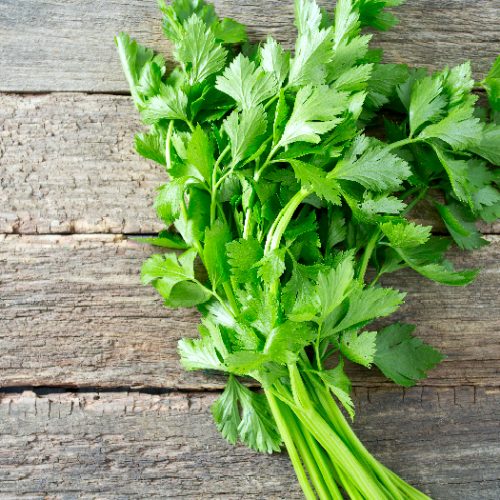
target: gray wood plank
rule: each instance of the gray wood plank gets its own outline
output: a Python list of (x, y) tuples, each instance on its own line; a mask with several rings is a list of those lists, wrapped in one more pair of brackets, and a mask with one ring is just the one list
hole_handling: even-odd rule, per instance
[[(150, 46), (167, 54), (171, 52), (161, 33), (160, 17), (154, 1), (126, 0), (77, 2), (70, 0), (3, 0), (0, 4), (0, 66), (2, 70), (0, 91), (57, 91), (124, 92), (128, 90), (120, 70), (113, 41), (114, 35), (123, 30)], [(499, 17), (496, 0), (448, 0), (438, 3), (433, 0), (409, 0), (406, 5), (397, 8), (402, 23), (390, 32), (376, 35), (375, 45), (385, 49), (387, 62), (402, 62), (434, 68), (461, 62), (466, 59), (472, 60), (477, 76), (483, 75), (498, 53)], [(248, 0), (244, 2), (216, 0), (215, 4), (220, 15), (233, 17), (248, 25), (253, 39), (260, 39), (268, 34), (273, 34), (281, 41), (289, 43), (293, 40), (292, 22), (293, 0)], [(331, 8), (332, 1), (322, 0), (321, 5)]]
[[(79, 497), (94, 498), (289, 499), (302, 498), (285, 454), (268, 456), (257, 454), (240, 446), (232, 448), (219, 436), (211, 420), (209, 408), (216, 394), (179, 394), (155, 395), (140, 393), (109, 392), (41, 393), (24, 392), (20, 394), (0, 394), (0, 497), (5, 498), (74, 498)], [(457, 388), (375, 389), (358, 388), (356, 392), (358, 415), (354, 427), (371, 451), (387, 465), (435, 499), (494, 500), (500, 491), (500, 448), (498, 444), (498, 416), (500, 391), (490, 388), (455, 387)]]
[(156, 188), (167, 180), (162, 167), (142, 159), (134, 152), (133, 137), (140, 127), (137, 114), (128, 97), (102, 95), (56, 95), (24, 96), (6, 95), (0, 96), (0, 173), (2, 196), (0, 207), (0, 232), (33, 233), (64, 233), (68, 232), (87, 233), (103, 232), (124, 233), (156, 232), (162, 228), (152, 208)]
[[(0, 95), (0, 185), (2, 196), (0, 207), (0, 233), (41, 234), (54, 233), (118, 233), (135, 234), (156, 232), (163, 229), (152, 207), (156, 188), (166, 181), (166, 174), (160, 166), (139, 157), (134, 151), (133, 136), (141, 127), (137, 114), (128, 97), (103, 95), (65, 94), (44, 95)], [(436, 219), (433, 207), (420, 206), (413, 216), (417, 222), (436, 224), (436, 230), (443, 230), (443, 225)], [(482, 227), (485, 232), (500, 233), (500, 222)]]
[[(194, 310), (171, 310), (163, 308), (160, 299), (153, 290), (139, 285), (140, 264), (154, 249), (113, 235), (27, 236), (0, 236), (0, 386), (26, 385), (119, 387), (123, 386), (198, 389), (220, 388), (225, 379), (196, 372), (186, 373), (179, 366), (175, 345), (179, 337), (196, 334), (197, 314)], [(460, 265), (481, 267), (483, 271), (477, 282), (465, 288), (446, 287), (431, 283), (408, 270), (389, 277), (384, 283), (408, 291), (407, 303), (394, 318), (418, 324), (418, 335), (441, 349), (448, 357), (423, 383), (430, 385), (498, 385), (500, 310), (498, 290), (500, 245), (500, 236), (488, 236), (492, 244), (475, 253), (453, 256)], [(376, 371), (353, 371), (355, 384), (376, 385), (386, 382)]]

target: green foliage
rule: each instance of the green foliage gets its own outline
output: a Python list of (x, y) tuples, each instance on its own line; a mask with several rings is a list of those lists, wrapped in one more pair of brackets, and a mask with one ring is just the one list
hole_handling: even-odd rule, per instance
[(263, 395), (253, 392), (238, 382), (234, 377), (230, 377), (223, 393), (212, 406), (212, 413), (218, 429), (231, 444), (235, 444), (238, 438), (249, 447), (257, 451), (270, 453), (280, 450), (281, 438), (277, 429), (271, 417), (269, 408)]
[[(169, 6), (160, 0), (164, 33), (171, 42), (177, 67), (168, 72), (163, 58), (121, 33), (115, 40), (134, 103), (148, 129), (135, 137), (137, 153), (165, 168), (170, 180), (158, 189), (154, 207), (165, 228), (158, 236), (137, 240), (172, 251), (151, 256), (142, 267), (141, 281), (154, 287), (169, 307), (197, 307), (202, 317), (198, 338), (182, 338), (179, 343), (180, 362), (188, 370), (215, 370), (229, 375), (227, 387), (211, 408), (217, 427), (230, 443), (240, 442), (259, 452), (277, 452), (284, 440), (297, 471), (304, 465), (312, 485), (320, 491), (324, 482), (333, 498), (336, 481), (361, 498), (425, 498), (400, 480), (396, 481), (356, 442), (331, 395), (354, 417), (351, 384), (343, 365), (349, 361), (369, 368), (374, 364), (389, 378), (403, 386), (415, 385), (443, 356), (415, 337), (410, 325), (394, 324), (377, 332), (373, 322), (393, 314), (403, 303), (406, 293), (377, 284), (381, 275), (408, 268), (437, 283), (459, 286), (472, 282), (478, 270), (456, 270), (445, 254), (453, 241), (463, 250), (477, 249), (486, 244), (475, 224), (480, 220), (493, 223), (500, 215), (499, 174), (493, 167), (500, 163), (499, 94), (500, 58), (481, 84), (488, 94), (489, 109), (478, 106), (469, 62), (431, 74), (402, 65), (381, 63), (382, 53), (369, 49), (370, 36), (362, 28), (389, 29), (397, 19), (384, 8), (397, 6), (401, 0), (337, 0), (333, 13), (319, 7), (314, 0), (295, 0), (297, 36), (293, 53), (270, 37), (259, 46), (248, 45), (245, 27), (232, 19), (218, 19), (213, 6), (201, 0), (174, 0)], [(432, 236), (432, 226), (415, 224), (408, 217), (423, 200), (435, 207), (451, 238)], [(238, 382), (236, 376), (248, 376), (265, 390), (262, 394)], [(370, 137), (384, 117), (387, 134)], [(325, 467), (317, 453), (324, 450), (330, 462)]]
[(415, 329), (414, 325), (396, 323), (385, 328), (379, 332), (376, 338), (376, 353), (374, 359), (375, 365), (383, 372), (385, 376), (391, 379), (398, 384), (406, 387), (410, 387), (414, 385), (421, 379), (425, 378), (428, 371), (436, 366), (443, 358), (441, 354), (433, 348), (412, 335)]

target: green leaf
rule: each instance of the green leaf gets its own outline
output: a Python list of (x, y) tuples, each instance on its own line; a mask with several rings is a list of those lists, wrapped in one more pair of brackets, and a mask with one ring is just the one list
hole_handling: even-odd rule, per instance
[(289, 79), (289, 85), (298, 87), (309, 84), (321, 85), (325, 83), (326, 73), (326, 64), (331, 60), (332, 54), (332, 32), (331, 28), (323, 29), (320, 28), (322, 18), (320, 10), (316, 3), (311, 0), (296, 0), (295, 5), (295, 22), (299, 32), (295, 46), (295, 56), (291, 61)]
[(196, 246), (199, 242), (203, 240), (206, 228), (209, 224), (209, 211), (207, 208), (210, 203), (210, 195), (203, 189), (198, 189), (193, 184), (189, 194), (189, 203), (186, 211), (181, 211), (180, 215), (175, 221), (175, 227), (189, 246)]
[(153, 255), (143, 264), (141, 272), (141, 280), (143, 284), (148, 284), (159, 279), (167, 280), (173, 284), (186, 280), (194, 279), (193, 263), (197, 253), (193, 250), (189, 250), (179, 258), (183, 259), (179, 261), (177, 255), (173, 253), (160, 255), (160, 254)]
[(333, 51), (333, 54), (330, 62), (326, 65), (327, 69), (327, 75), (326, 79), (328, 83), (335, 81), (345, 72), (351, 68), (356, 64), (362, 61), (368, 51), (368, 45), (371, 39), (371, 35), (367, 35), (363, 36), (357, 36), (352, 39), (349, 37), (337, 44)]
[(225, 390), (212, 407), (212, 411), (217, 427), (224, 437), (232, 444), (236, 443), (237, 437), (250, 448), (263, 453), (271, 453), (275, 451), (280, 451), (281, 437), (264, 396), (254, 392), (239, 383), (234, 377), (230, 376)]
[(488, 98), (491, 108), (496, 112), (500, 112), (500, 56), (498, 56), (495, 61), (490, 71), (482, 83), (483, 87), (487, 90)]
[(455, 271), (452, 264), (444, 259), (444, 253), (449, 245), (448, 241), (442, 238), (432, 238), (423, 245), (412, 248), (401, 248), (394, 246), (393, 247), (403, 260), (415, 271), (427, 278), (440, 283), (453, 286), (463, 286), (468, 284), (473, 281), (478, 273), (478, 270), (471, 270)]
[(389, 64), (378, 64), (374, 66), (372, 74), (368, 82), (366, 103), (372, 108), (377, 109), (388, 103), (396, 93), (397, 86), (405, 82), (409, 75), (407, 65)]
[(187, 251), (178, 257), (174, 254), (154, 255), (144, 262), (141, 271), (141, 280), (143, 284), (152, 284), (153, 286), (165, 300), (165, 305), (169, 307), (191, 307), (205, 302), (211, 297), (210, 292), (201, 285), (195, 280), (194, 273), (193, 263), (196, 256), (196, 251), (192, 249)]
[(458, 105), (467, 102), (474, 87), (474, 80), (472, 76), (472, 71), (470, 62), (468, 61), (450, 69), (446, 68), (443, 72), (444, 78), (444, 90), (448, 97), (450, 106)]
[(273, 76), (280, 87), (287, 78), (290, 66), (290, 53), (284, 50), (282, 46), (273, 38), (269, 36), (265, 44), (262, 46), (260, 54), (261, 60), (261, 65), (264, 70), (265, 71)]
[(406, 204), (398, 198), (393, 196), (385, 196), (383, 195), (374, 197), (371, 194), (365, 193), (363, 200), (359, 205), (359, 208), (364, 215), (370, 217), (368, 218), (381, 214), (398, 214), (404, 210), (406, 206)]
[(162, 83), (162, 78), (165, 72), (165, 63), (161, 56), (157, 56), (152, 60), (147, 62), (141, 71), (137, 89), (143, 96), (150, 97), (158, 93)]
[(188, 248), (186, 244), (179, 235), (167, 231), (163, 231), (159, 233), (158, 237), (141, 237), (129, 238), (132, 240), (137, 242), (165, 248), (174, 249), (179, 249), (184, 250)]
[(138, 88), (140, 76), (143, 69), (146, 64), (153, 59), (154, 55), (153, 51), (147, 48), (142, 46), (132, 39), (127, 34), (122, 32), (115, 39), (115, 43), (117, 47), (122, 67), (135, 103), (139, 107), (143, 104), (144, 100)]
[(296, 177), (301, 183), (304, 188), (312, 188), (317, 195), (325, 199), (336, 206), (341, 204), (339, 185), (332, 179), (328, 178), (327, 173), (315, 166), (296, 160), (291, 160), (290, 163), (292, 166)]
[(367, 86), (371, 76), (373, 68), (373, 64), (364, 64), (362, 65), (354, 66), (339, 76), (333, 84), (334, 88), (340, 91), (346, 91), (350, 92), (359, 91), (365, 89)]
[(342, 354), (352, 361), (368, 368), (370, 368), (374, 360), (376, 349), (376, 342), (377, 332), (372, 332), (366, 331), (358, 334), (355, 330), (351, 330), (344, 333), (341, 338), (339, 346)]
[(208, 370), (227, 371), (226, 368), (219, 358), (213, 342), (208, 336), (204, 338), (196, 339), (186, 338), (180, 339), (178, 343), (178, 350), (182, 366), (188, 371), (199, 370)]
[(357, 4), (360, 11), (360, 21), (362, 26), (369, 26), (382, 31), (386, 31), (394, 26), (398, 23), (398, 19), (391, 13), (384, 10), (387, 7), (395, 7), (403, 3), (406, 0), (359, 0)]
[(360, 29), (359, 16), (359, 6), (355, 6), (353, 0), (339, 0), (336, 5), (335, 9), (334, 24), (334, 47), (336, 48), (344, 41), (359, 34)]
[(320, 321), (325, 320), (327, 316), (344, 301), (349, 292), (354, 276), (354, 269), (353, 258), (351, 254), (347, 254), (335, 267), (326, 272), (320, 272), (318, 276), (318, 293), (321, 305), (320, 314)]
[(475, 222), (475, 218), (468, 208), (456, 203), (451, 203), (447, 205), (436, 203), (436, 207), (450, 234), (459, 247), (466, 250), (471, 250), (480, 248), (488, 244), (487, 240), (483, 239), (476, 227)]
[(171, 308), (189, 308), (203, 304), (209, 300), (212, 296), (209, 290), (197, 283), (189, 281), (180, 282), (167, 292), (163, 281), (158, 281), (154, 286), (161, 295), (165, 298), (164, 305)]
[(230, 138), (231, 144), (232, 164), (235, 165), (252, 155), (256, 151), (260, 145), (259, 138), (266, 132), (267, 124), (266, 114), (262, 106), (258, 106), (241, 112), (234, 111), (224, 122), (223, 126), (225, 131)]
[(217, 220), (211, 227), (206, 229), (205, 236), (205, 244), (203, 254), (205, 263), (213, 289), (217, 289), (219, 285), (229, 280), (229, 266), (226, 254), (226, 244), (231, 241), (231, 232), (227, 224)]
[(409, 109), (410, 125), (410, 129), (413, 136), (423, 124), (430, 122), (436, 122), (444, 115), (447, 102), (446, 97), (442, 94), (443, 90), (442, 86), (441, 79), (428, 76), (415, 82), (411, 91), (411, 97)]
[(423, 244), (427, 242), (431, 235), (432, 226), (423, 226), (404, 222), (398, 223), (388, 222), (380, 225), (380, 228), (385, 235), (389, 240), (392, 246), (400, 248), (412, 248)]
[(307, 323), (287, 321), (274, 328), (268, 336), (264, 348), (264, 353), (274, 362), (282, 364), (287, 364), (296, 362), (298, 358), (299, 353), (316, 338), (316, 331)]
[(419, 137), (424, 139), (433, 138), (441, 139), (447, 143), (455, 150), (463, 150), (478, 145), (481, 140), (483, 127), (478, 118), (472, 118), (473, 109), (465, 106), (460, 106), (452, 109), (446, 117), (437, 123), (428, 126), (420, 133)]
[(135, 147), (137, 152), (143, 157), (154, 161), (164, 166), (166, 165), (165, 150), (166, 139), (164, 131), (159, 128), (153, 128), (150, 133), (140, 133), (135, 136)]
[(278, 84), (272, 73), (266, 72), (260, 67), (241, 54), (239, 54), (226, 69), (223, 74), (217, 78), (216, 88), (220, 91), (225, 93), (234, 99), (240, 109), (247, 110), (257, 106), (275, 95), (277, 91)]
[(247, 37), (246, 27), (240, 23), (232, 19), (225, 18), (213, 25), (214, 36), (218, 40), (225, 44), (240, 44), (248, 41), (248, 35)]
[(160, 93), (149, 99), (142, 109), (141, 115), (144, 122), (150, 124), (154, 124), (162, 120), (188, 120), (187, 113), (187, 109), (188, 99), (185, 93), (178, 89), (166, 85), (162, 85)]
[(282, 147), (300, 141), (317, 144), (321, 140), (320, 136), (331, 130), (341, 122), (339, 115), (347, 110), (348, 94), (343, 92), (339, 92), (326, 86), (312, 87), (314, 86), (304, 86), (297, 93), (293, 110), (289, 120), (286, 125), (282, 136), (278, 144)]
[(354, 404), (350, 396), (352, 388), (350, 380), (344, 371), (344, 361), (341, 359), (336, 367), (330, 370), (325, 370), (318, 372), (319, 375), (325, 384), (339, 400), (346, 410), (351, 418), (352, 420), (355, 414), (354, 408)]
[(258, 267), (258, 276), (266, 283), (272, 283), (279, 279), (285, 270), (285, 248), (280, 249), (275, 249), (264, 255), (264, 257), (257, 263)]
[(174, 222), (179, 216), (181, 212), (181, 207), (189, 178), (185, 177), (181, 177), (172, 180), (160, 188), (154, 204), (158, 217), (168, 226)]
[(202, 82), (210, 76), (219, 72), (224, 67), (226, 60), (227, 52), (217, 40), (212, 29), (206, 25), (204, 21), (194, 13), (184, 24), (183, 35), (176, 44), (174, 52), (174, 56), (182, 65), (187, 74), (190, 85)]
[(328, 225), (328, 231), (326, 239), (326, 247), (329, 249), (333, 248), (336, 245), (344, 241), (347, 235), (346, 222), (342, 212), (340, 208), (333, 207), (330, 211)]
[(364, 289), (358, 287), (353, 289), (348, 298), (348, 308), (346, 314), (338, 324), (332, 329), (326, 331), (327, 335), (334, 334), (346, 330), (360, 328), (374, 319), (387, 316), (396, 311), (403, 302), (406, 294), (390, 288), (373, 287)]
[(437, 146), (433, 146), (439, 160), (446, 172), (450, 181), (453, 191), (459, 200), (470, 205), (472, 204), (472, 200), (470, 192), (470, 183), (468, 177), (468, 166), (467, 161), (455, 159), (452, 155), (446, 152)]
[(261, 352), (256, 352), (253, 350), (239, 350), (228, 355), (225, 360), (226, 365), (229, 371), (237, 375), (246, 375), (250, 374), (254, 375), (262, 369), (264, 364), (271, 361), (271, 358), (267, 355)]
[(265, 395), (253, 392), (240, 384), (239, 391), (239, 400), (241, 407), (241, 422), (238, 429), (241, 441), (252, 449), (262, 453), (271, 453), (280, 451), (280, 447), (282, 440), (271, 413)]
[(223, 392), (211, 407), (212, 414), (218, 430), (219, 430), (224, 438), (231, 444), (236, 444), (238, 437), (238, 428), (241, 421), (238, 404), (238, 383), (234, 377), (230, 376)]
[(198, 125), (193, 132), (187, 145), (186, 154), (186, 158), (189, 163), (194, 166), (201, 176), (207, 183), (211, 183), (211, 178), (214, 165), (214, 145), (205, 131)]
[(207, 24), (207, 26), (212, 26), (217, 21), (214, 6), (206, 3), (204, 0), (172, 0), (171, 4), (167, 6), (164, 0), (159, 0), (158, 2), (160, 9), (164, 15), (163, 24), (164, 33), (169, 40), (177, 41), (181, 40), (184, 35), (183, 24), (195, 14)]
[(257, 278), (257, 269), (256, 264), (263, 258), (263, 250), (259, 242), (253, 238), (241, 239), (232, 241), (226, 245), (228, 261), (230, 266), (231, 274), (236, 283), (240, 283), (255, 282)]
[(380, 192), (385, 191), (393, 191), (399, 188), (404, 180), (408, 178), (411, 174), (411, 170), (408, 164), (401, 158), (391, 153), (389, 149), (376, 141), (371, 140), (365, 136), (358, 136), (354, 142), (351, 148), (346, 154), (344, 158), (339, 161), (334, 169), (328, 176), (335, 179), (352, 181), (360, 184), (367, 189)]
[(487, 124), (483, 129), (481, 140), (477, 143), (469, 147), (470, 151), (471, 151), (484, 158), (494, 165), (500, 166), (500, 125), (491, 124)]
[(316, 277), (317, 271), (312, 270), (306, 266), (295, 263), (293, 269), (291, 277), (283, 289), (282, 299), (282, 303), (289, 319), (297, 322), (314, 320), (320, 308), (320, 300), (316, 284), (311, 281), (311, 273)]
[(377, 336), (376, 351), (374, 363), (384, 374), (388, 378), (398, 384), (406, 387), (410, 387), (414, 385), (420, 380), (427, 376), (427, 372), (436, 366), (444, 357), (432, 347), (412, 335), (415, 328), (414, 325), (396, 323), (381, 330)]

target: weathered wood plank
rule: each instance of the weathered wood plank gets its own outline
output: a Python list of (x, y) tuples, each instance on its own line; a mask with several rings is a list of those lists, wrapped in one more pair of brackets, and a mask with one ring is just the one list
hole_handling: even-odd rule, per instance
[[(231, 448), (216, 432), (208, 408), (215, 398), (213, 394), (183, 394), (155, 395), (136, 393), (39, 393), (25, 392), (21, 394), (0, 394), (0, 495), (6, 498), (26, 496), (33, 498), (72, 498), (77, 496), (115, 498), (270, 498), (302, 498), (285, 454), (269, 456), (257, 454), (240, 446)], [(455, 498), (466, 500), (497, 499), (500, 486), (498, 431), (499, 390), (486, 388), (459, 387), (455, 388), (419, 388), (404, 392), (400, 389), (357, 389), (356, 399), (359, 409), (355, 428), (370, 450), (387, 465), (437, 500)]]
[[(0, 207), (0, 233), (42, 234), (53, 233), (118, 233), (135, 234), (156, 232), (163, 229), (152, 207), (156, 188), (167, 180), (162, 167), (142, 159), (134, 152), (133, 135), (141, 128), (137, 114), (128, 97), (103, 95), (63, 94), (33, 96), (0, 95), (0, 185), (2, 196)], [(433, 208), (420, 206), (414, 217), (418, 222), (435, 224), (438, 231), (444, 227), (436, 218)], [(499, 223), (482, 227), (485, 232), (500, 233)]]
[[(153, 290), (140, 285), (138, 276), (141, 263), (154, 249), (113, 235), (35, 236), (13, 236), (0, 236), (0, 386), (29, 385), (118, 387), (122, 386), (196, 389), (221, 387), (224, 379), (199, 373), (186, 373), (179, 366), (176, 350), (177, 338), (195, 334), (198, 317), (194, 310), (166, 310)], [(424, 383), (432, 385), (495, 385), (499, 383), (500, 349), (498, 338), (500, 315), (498, 288), (500, 236), (489, 236), (493, 244), (478, 252), (454, 257), (460, 264), (484, 268), (476, 283), (464, 289), (445, 287), (430, 283), (412, 272), (400, 272), (383, 283), (409, 291), (407, 303), (395, 317), (418, 325), (418, 334), (444, 352), (449, 358)], [(352, 372), (355, 383), (377, 385), (385, 381), (378, 373), (364, 370)]]
[[(57, 91), (127, 92), (128, 88), (120, 70), (113, 39), (119, 31), (127, 31), (143, 43), (170, 55), (169, 45), (161, 34), (160, 16), (155, 2), (138, 0), (116, 0), (112, 2), (93, 0), (82, 3), (69, 0), (54, 1), (50, 0), (5, 0), (0, 3), (0, 64), (2, 71), (0, 91)], [(499, 18), (495, 0), (449, 0), (437, 3), (432, 0), (411, 0), (397, 10), (402, 23), (390, 32), (376, 34), (375, 45), (384, 49), (387, 61), (437, 68), (471, 59), (478, 76), (484, 75), (497, 53)], [(248, 0), (244, 2), (225, 0), (215, 0), (217, 11), (223, 17), (232, 17), (247, 24), (253, 39), (261, 39), (270, 33), (288, 45), (292, 40), (293, 4), (292, 0)], [(323, 0), (319, 3), (331, 9), (333, 1)]]
[(127, 233), (154, 232), (161, 229), (161, 225), (156, 219), (152, 204), (156, 188), (166, 181), (166, 175), (160, 166), (142, 159), (134, 152), (133, 135), (141, 127), (136, 113), (128, 97), (98, 95), (57, 95), (25, 96), (0, 95), (0, 173), (2, 196), (0, 207), (0, 232), (35, 233), (64, 233), (68, 232), (89, 233), (100, 232)]

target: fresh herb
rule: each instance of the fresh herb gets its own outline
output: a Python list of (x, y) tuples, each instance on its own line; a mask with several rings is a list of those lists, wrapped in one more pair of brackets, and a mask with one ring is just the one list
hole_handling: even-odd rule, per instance
[[(467, 285), (475, 278), (477, 270), (455, 270), (445, 255), (453, 239), (460, 248), (471, 250), (487, 244), (476, 228), (476, 220), (495, 221), (500, 215), (499, 175), (490, 164), (499, 164), (500, 58), (482, 84), (489, 98), (489, 110), (478, 107), (469, 63), (428, 75), (425, 70), (381, 63), (381, 52), (369, 48), (370, 36), (362, 33), (363, 26), (388, 30), (397, 20), (383, 8), (398, 5), (400, 0), (338, 0), (334, 13), (321, 10), (313, 0), (295, 0), (297, 39), (292, 53), (271, 37), (259, 45), (248, 44), (245, 27), (235, 21), (216, 17), (214, 8), (200, 0), (175, 0), (168, 6), (161, 2), (165, 34), (173, 44), (177, 66), (169, 72), (164, 59), (121, 33), (115, 40), (136, 107), (150, 130), (136, 136), (137, 152), (165, 167), (170, 180), (158, 190), (155, 208), (166, 229), (157, 237), (144, 241), (178, 251), (151, 256), (142, 267), (142, 281), (155, 287), (168, 307), (198, 307), (201, 313), (200, 338), (179, 341), (181, 361), (187, 370), (215, 370), (228, 374), (228, 385), (212, 408), (217, 427), (230, 443), (242, 442), (254, 450), (270, 453), (285, 445), (306, 498), (342, 499), (342, 489), (351, 499), (414, 499), (427, 498), (374, 459), (355, 436), (335, 400), (354, 418), (350, 381), (344, 370), (346, 361), (379, 368), (389, 378), (403, 386), (415, 385), (443, 356), (413, 335), (414, 326), (396, 323), (380, 329), (374, 321), (392, 315), (405, 300), (405, 293), (378, 285), (382, 275), (407, 267), (427, 278), (448, 285)], [(412, 223), (409, 216), (423, 199), (434, 204), (452, 238), (432, 236), (431, 227)], [(261, 384), (262, 392), (250, 390), (236, 379), (241, 374)], [(201, 272), (195, 261), (201, 261), (206, 273)], [(382, 140), (379, 127), (386, 125)]]

